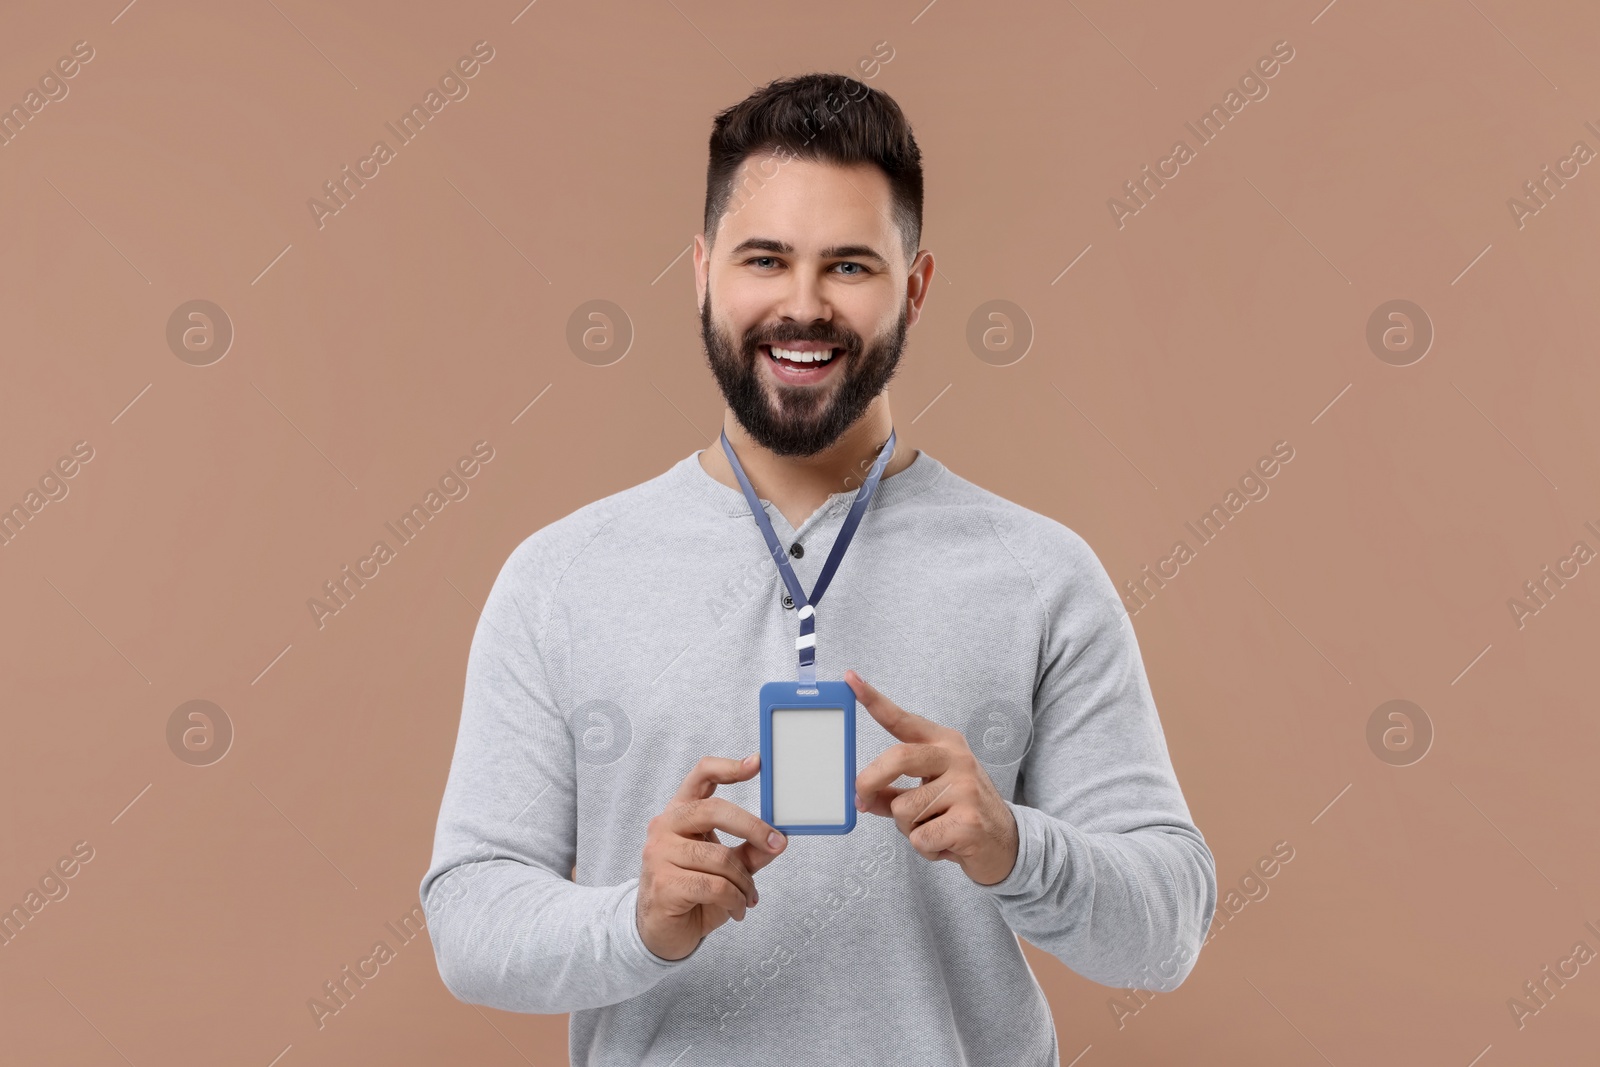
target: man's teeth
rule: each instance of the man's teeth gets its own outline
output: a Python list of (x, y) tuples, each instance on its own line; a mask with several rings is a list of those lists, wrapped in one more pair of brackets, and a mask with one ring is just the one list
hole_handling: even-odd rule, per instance
[(824, 363), (829, 362), (834, 356), (834, 350), (818, 351), (813, 352), (789, 350), (770, 345), (770, 350), (773, 357), (782, 359), (797, 363), (809, 363), (813, 362)]

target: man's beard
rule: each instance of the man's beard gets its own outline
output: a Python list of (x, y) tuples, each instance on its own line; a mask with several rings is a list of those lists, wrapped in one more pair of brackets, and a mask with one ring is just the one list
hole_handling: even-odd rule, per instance
[[(751, 327), (736, 350), (729, 336), (713, 322), (709, 290), (701, 314), (702, 339), (707, 359), (727, 403), (739, 423), (759, 445), (780, 456), (812, 456), (827, 448), (857, 421), (894, 376), (905, 344), (907, 313), (903, 305), (897, 324), (866, 348), (857, 332), (825, 322), (806, 327), (795, 324)], [(830, 375), (841, 380), (819, 386), (765, 385), (759, 361), (769, 359), (758, 347), (788, 341), (817, 341), (844, 349), (833, 358), (846, 361)], [(776, 405), (768, 394), (775, 391)]]

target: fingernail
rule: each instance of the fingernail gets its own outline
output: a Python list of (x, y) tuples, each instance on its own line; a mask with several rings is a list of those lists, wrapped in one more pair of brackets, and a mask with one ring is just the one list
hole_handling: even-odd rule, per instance
[(753, 754), (744, 758), (742, 762), (746, 767), (753, 764), (756, 758), (757, 757)]
[(769, 833), (768, 842), (769, 846), (772, 850), (776, 851), (782, 848), (784, 841), (783, 836), (776, 831)]
[(857, 794), (854, 801), (856, 809), (859, 811), (864, 811), (864, 803), (861, 795)]

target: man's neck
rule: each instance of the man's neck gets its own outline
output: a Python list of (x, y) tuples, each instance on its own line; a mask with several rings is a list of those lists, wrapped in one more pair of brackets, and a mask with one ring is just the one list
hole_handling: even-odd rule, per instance
[[(780, 456), (757, 444), (727, 409), (722, 426), (758, 498), (771, 501), (795, 530), (834, 494), (859, 490), (893, 428), (886, 400), (881, 397), (862, 418), (828, 448), (812, 456)], [(714, 479), (742, 492), (742, 488), (718, 440), (701, 452), (700, 464)], [(881, 476), (884, 480), (908, 467), (916, 457), (916, 451), (897, 432), (894, 453)]]

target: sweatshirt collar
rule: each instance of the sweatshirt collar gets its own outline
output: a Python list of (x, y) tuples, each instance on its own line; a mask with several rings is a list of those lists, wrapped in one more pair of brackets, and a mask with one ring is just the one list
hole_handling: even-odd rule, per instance
[[(730, 516), (749, 516), (749, 505), (741, 489), (728, 486), (714, 478), (701, 466), (700, 456), (704, 449), (699, 449), (677, 462), (667, 473), (676, 488)], [(914, 496), (933, 484), (945, 470), (944, 466), (927, 452), (919, 449), (912, 463), (894, 475), (883, 477), (874, 493), (870, 509), (888, 507)], [(846, 506), (855, 499), (859, 486), (838, 493), (830, 494), (824, 508), (829, 509)], [(765, 498), (757, 497), (765, 503), (771, 503)]]

